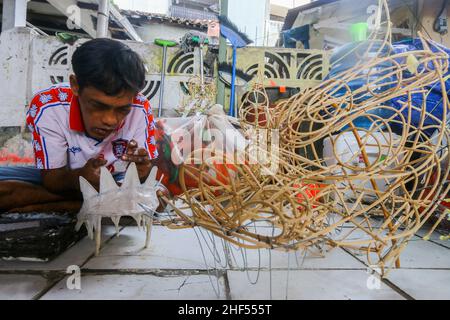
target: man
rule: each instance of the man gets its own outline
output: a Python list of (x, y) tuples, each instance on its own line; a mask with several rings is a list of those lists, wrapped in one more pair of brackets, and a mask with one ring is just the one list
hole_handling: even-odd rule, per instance
[(152, 161), (158, 157), (154, 136), (155, 124), (148, 100), (138, 92), (144, 87), (145, 77), (145, 67), (140, 57), (123, 43), (109, 39), (95, 39), (85, 43), (76, 50), (72, 58), (73, 75), (70, 75), (70, 84), (57, 85), (36, 94), (32, 100), (27, 115), (27, 125), (32, 134), (36, 165), (36, 169), (18, 168), (0, 169), (0, 209), (4, 211), (20, 207), (24, 211), (38, 208), (49, 211), (74, 210), (78, 209), (80, 193), (79, 178), (83, 177), (98, 189), (101, 167), (106, 166), (119, 182), (131, 161), (136, 163), (140, 179), (144, 181), (148, 176), (152, 167)]

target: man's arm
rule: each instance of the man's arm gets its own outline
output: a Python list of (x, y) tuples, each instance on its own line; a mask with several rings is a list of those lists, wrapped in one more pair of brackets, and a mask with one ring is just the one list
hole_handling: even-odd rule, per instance
[(98, 190), (100, 179), (100, 168), (105, 165), (106, 165), (107, 161), (102, 159), (90, 159), (83, 168), (72, 170), (65, 167), (63, 168), (48, 170), (42, 170), (41, 172), (43, 179), (43, 185), (48, 191), (59, 194), (73, 192), (79, 192), (80, 190), (79, 178), (83, 177), (94, 187)]
[(144, 182), (149, 175), (152, 168), (155, 164), (155, 160), (158, 156), (158, 154), (155, 137), (156, 127), (149, 101), (147, 99), (144, 104), (144, 113), (139, 113), (137, 117), (133, 119), (133, 123), (136, 128), (133, 138), (128, 144), (126, 153), (122, 158), (123, 161), (128, 162), (133, 162), (136, 164), (140, 180)]

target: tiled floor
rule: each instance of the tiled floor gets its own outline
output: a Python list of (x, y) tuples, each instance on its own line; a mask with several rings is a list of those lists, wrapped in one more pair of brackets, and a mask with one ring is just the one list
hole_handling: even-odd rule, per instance
[[(211, 237), (201, 229), (173, 231), (160, 226), (154, 226), (150, 248), (143, 249), (145, 233), (134, 227), (125, 227), (117, 238), (112, 227), (104, 227), (102, 248), (99, 257), (94, 257), (94, 243), (89, 239), (84, 239), (50, 263), (12, 262), (0, 261), (0, 299), (152, 299), (184, 300), (215, 299), (426, 299), (450, 299), (450, 249), (447, 243), (439, 241), (439, 235), (433, 235), (429, 241), (423, 241), (421, 237), (425, 231), (421, 231), (410, 242), (402, 257), (402, 268), (391, 272), (384, 281), (368, 272), (365, 264), (357, 257), (339, 248), (321, 255), (262, 250), (258, 251), (240, 249), (224, 244), (222, 240)], [(68, 266), (78, 266), (80, 270), (80, 289), (76, 287), (75, 275), (66, 273)]]
[(245, 300), (294, 299), (308, 300), (337, 299), (341, 300), (368, 299), (375, 300), (373, 299), (393, 300), (404, 299), (401, 295), (382, 283), (371, 291), (367, 287), (367, 282), (369, 277), (367, 272), (360, 270), (291, 270), (290, 272), (278, 270), (270, 272), (264, 271), (259, 274), (259, 281), (253, 286), (248, 284), (250, 280), (256, 279), (257, 275), (257, 271), (249, 272), (238, 272), (232, 271), (228, 272), (228, 277), (230, 284), (231, 299)]
[[(170, 230), (160, 226), (154, 226), (151, 238), (152, 244), (148, 249), (144, 249), (146, 234), (145, 232), (140, 232), (134, 227), (128, 227), (124, 230), (101, 250), (100, 255), (91, 259), (86, 265), (86, 269), (94, 270), (129, 269), (139, 269), (143, 270), (156, 269), (176, 270), (180, 269), (185, 270), (191, 270), (206, 269), (202, 253), (199, 247), (199, 243), (197, 239), (196, 233), (191, 230)], [(221, 268), (219, 263), (214, 268), (214, 260), (211, 254), (205, 254), (209, 269)], [(223, 266), (226, 266), (226, 260), (223, 253), (224, 249), (218, 240), (218, 250), (221, 254), (219, 259)], [(208, 250), (200, 232), (197, 232), (205, 250)]]
[(81, 280), (82, 286), (82, 290), (67, 290), (67, 279), (63, 279), (41, 298), (45, 300), (71, 300), (84, 299), (88, 300), (92, 299), (96, 300), (100, 299), (105, 300), (166, 300), (171, 299), (194, 300), (208, 300), (225, 299), (224, 281), (222, 277), (213, 279), (215, 287), (221, 294), (217, 297), (210, 281), (209, 275), (165, 276), (141, 275), (122, 275), (112, 274), (110, 275), (89, 275), (83, 276)]
[(26, 300), (32, 299), (36, 296), (47, 287), (47, 280), (43, 277), (39, 275), (7, 274), (0, 274), (0, 300)]

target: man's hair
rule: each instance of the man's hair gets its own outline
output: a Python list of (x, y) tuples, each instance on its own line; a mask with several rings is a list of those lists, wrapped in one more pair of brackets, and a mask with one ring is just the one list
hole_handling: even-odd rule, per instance
[(92, 86), (110, 96), (114, 96), (124, 91), (132, 91), (136, 93), (142, 90), (145, 84), (145, 67), (143, 62), (139, 55), (122, 42), (117, 41), (105, 38), (98, 38), (87, 42), (80, 46), (74, 53), (72, 59), (72, 66), (81, 92), (84, 87)]

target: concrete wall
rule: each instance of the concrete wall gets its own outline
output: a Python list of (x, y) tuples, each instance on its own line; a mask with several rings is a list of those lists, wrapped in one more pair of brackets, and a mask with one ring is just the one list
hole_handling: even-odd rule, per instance
[[(73, 45), (64, 44), (54, 37), (42, 36), (36, 34), (28, 28), (15, 28), (2, 33), (0, 37), (0, 94), (2, 101), (0, 108), (0, 127), (25, 127), (25, 113), (32, 98), (35, 93), (54, 84), (67, 81), (72, 71), (70, 64), (71, 57), (77, 46), (87, 40), (81, 40)], [(169, 48), (168, 55), (168, 67), (172, 61), (174, 68), (166, 78), (165, 96), (163, 108), (166, 116), (174, 116), (178, 114), (173, 110), (179, 107), (181, 102), (186, 95), (183, 90), (183, 85), (193, 77), (199, 70), (199, 55), (197, 51), (189, 54), (182, 53), (179, 48)], [(158, 109), (162, 60), (162, 52), (161, 47), (152, 44), (126, 41), (128, 45), (142, 56), (149, 70), (146, 76), (146, 85), (143, 92), (149, 99), (154, 109)]]
[[(419, 13), (421, 20), (422, 26), (419, 27), (419, 30), (426, 36), (430, 36), (434, 40), (441, 43), (447, 47), (450, 47), (450, 33), (441, 36), (439, 33), (434, 32), (433, 27), (436, 18), (439, 14), (442, 7), (442, 5), (445, 0), (420, 0), (419, 3)], [(450, 22), (450, 5), (448, 5), (447, 10), (448, 10), (447, 15), (449, 18), (449, 24)]]
[(2, 103), (0, 107), (0, 127), (23, 126), (25, 112), (27, 105), (27, 100), (28, 92), (31, 86), (29, 74), (30, 62), (30, 51), (31, 41), (33, 34), (29, 28), (15, 28), (1, 33), (0, 38), (0, 97), (2, 97)]

